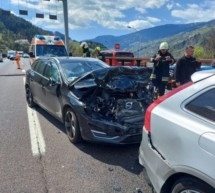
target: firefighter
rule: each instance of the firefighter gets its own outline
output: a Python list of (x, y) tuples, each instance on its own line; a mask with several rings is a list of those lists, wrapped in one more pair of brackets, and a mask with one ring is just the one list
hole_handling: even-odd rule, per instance
[(175, 62), (175, 60), (171, 54), (171, 53), (168, 52), (169, 46), (167, 42), (162, 42), (159, 47), (159, 49), (157, 53), (151, 58), (151, 62), (153, 62), (153, 69), (151, 77), (152, 82), (154, 86), (158, 93), (157, 92), (158, 96), (159, 97), (163, 95), (164, 95), (166, 86), (168, 82), (169, 78), (169, 66)]
[(89, 48), (87, 42), (82, 42), (80, 46), (82, 49), (83, 53), (83, 57), (90, 57), (91, 54), (90, 53)]
[(16, 55), (15, 58), (17, 66), (17, 69), (21, 69), (20, 66), (20, 56), (18, 52), (19, 51), (16, 51)]
[(101, 53), (101, 48), (98, 46), (97, 46), (94, 51), (94, 57), (99, 59), (103, 61), (104, 62), (105, 62), (105, 58), (104, 54)]

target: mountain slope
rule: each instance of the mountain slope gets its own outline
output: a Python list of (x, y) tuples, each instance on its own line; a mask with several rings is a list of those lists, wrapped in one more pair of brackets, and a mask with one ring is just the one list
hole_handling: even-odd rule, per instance
[(4, 26), (3, 30), (1, 27), (1, 32), (7, 30), (24, 38), (25, 37), (27, 37), (28, 40), (31, 40), (32, 36), (33, 36), (36, 34), (43, 34), (52, 35), (53, 33), (54, 32), (47, 31), (32, 25), (31, 23), (22, 18), (16, 16), (12, 14), (7, 15), (5, 11), (1, 9), (0, 10), (0, 20), (1, 26)]
[(215, 34), (215, 20), (209, 22), (205, 25), (194, 30), (188, 31), (189, 32), (184, 32), (171, 36), (164, 38), (154, 40), (149, 42), (143, 43), (141, 43), (141, 47), (138, 51), (140, 52), (142, 57), (147, 57), (152, 56), (155, 51), (158, 50), (159, 44), (164, 41), (166, 41), (169, 43), (170, 51), (174, 56), (174, 57), (178, 58), (183, 55), (183, 54), (185, 47), (189, 45), (198, 46), (205, 48), (207, 47), (205, 40), (209, 37), (209, 38), (213, 37), (210, 35)]
[[(97, 37), (94, 39), (91, 40), (93, 41), (102, 43), (105, 45), (110, 48), (113, 47), (116, 42), (120, 42), (123, 49), (124, 48), (128, 48), (130, 43), (134, 43), (138, 41), (145, 42), (170, 36), (183, 32), (194, 30), (206, 24), (202, 22), (201, 23), (181, 24), (170, 24), (159, 26), (154, 27), (142, 30), (136, 32), (121, 36), (101, 36)], [(127, 41), (129, 38), (129, 44)]]
[[(207, 35), (203, 31), (208, 31), (202, 29), (207, 27), (210, 32), (210, 25), (213, 29), (214, 23), (215, 25), (215, 20), (211, 20), (213, 21), (185, 24), (171, 24), (159, 26), (147, 29), (141, 30), (136, 32), (121, 36), (100, 36), (93, 39), (91, 41), (102, 43), (109, 48), (113, 48), (115, 43), (121, 43), (121, 49), (125, 49), (134, 51), (137, 56), (139, 52), (143, 56), (148, 56), (152, 54), (158, 47), (160, 42), (165, 40), (169, 42), (172, 48), (181, 48), (187, 43), (185, 42), (188, 38), (195, 45), (200, 43), (202, 39), (201, 35), (202, 36)], [(198, 34), (198, 30), (202, 31), (200, 38), (199, 42), (196, 35), (194, 39), (189, 37), (194, 34)], [(175, 38), (178, 39), (176, 45)], [(178, 40), (183, 39), (180, 41)]]

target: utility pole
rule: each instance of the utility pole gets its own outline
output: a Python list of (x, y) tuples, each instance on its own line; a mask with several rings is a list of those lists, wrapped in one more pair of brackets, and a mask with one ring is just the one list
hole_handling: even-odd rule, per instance
[(68, 19), (68, 7), (67, 0), (60, 0), (58, 1), (62, 1), (63, 5), (64, 20), (64, 25), (65, 37), (65, 41), (64, 39), (65, 43), (65, 46), (67, 50), (68, 53), (69, 48), (68, 50), (69, 38), (69, 34)]
[(68, 19), (68, 11), (67, 0), (62, 0), (63, 4), (63, 9), (64, 17), (64, 21), (65, 35), (65, 45), (68, 52), (69, 48), (68, 50), (69, 40), (69, 34)]

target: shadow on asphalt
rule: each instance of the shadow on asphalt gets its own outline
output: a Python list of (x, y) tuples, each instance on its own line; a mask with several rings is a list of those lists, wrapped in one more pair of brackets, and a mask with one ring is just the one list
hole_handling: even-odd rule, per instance
[[(123, 145), (118, 145), (98, 144), (86, 142), (82, 142), (81, 144), (77, 144), (76, 147), (80, 149), (82, 151), (90, 155), (96, 159), (112, 166), (120, 166), (128, 171), (137, 175), (141, 173), (143, 168), (142, 167), (138, 162), (138, 154), (139, 144)], [(110, 170), (113, 169), (110, 166)]]
[[(141, 144), (120, 145), (114, 145), (98, 143), (93, 143), (85, 141), (83, 141), (74, 145), (81, 151), (90, 155), (94, 158), (109, 165), (110, 165), (109, 171), (114, 170), (114, 166), (120, 166), (128, 171), (137, 175), (141, 173), (143, 171), (143, 167), (138, 163), (138, 155), (139, 145)], [(39, 107), (38, 106), (35, 110), (49, 121), (57, 128), (62, 132), (66, 134), (66, 132), (63, 124), (48, 113), (46, 111)]]

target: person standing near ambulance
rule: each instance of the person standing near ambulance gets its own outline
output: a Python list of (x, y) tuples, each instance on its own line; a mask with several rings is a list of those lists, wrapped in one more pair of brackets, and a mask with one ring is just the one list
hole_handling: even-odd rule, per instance
[(83, 53), (83, 57), (91, 57), (91, 55), (87, 42), (82, 42), (80, 45), (80, 46), (82, 49)]
[(164, 95), (166, 86), (169, 79), (169, 66), (175, 62), (175, 60), (171, 53), (168, 52), (169, 46), (167, 42), (162, 42), (159, 47), (159, 49), (157, 53), (151, 58), (151, 62), (153, 62), (153, 72), (152, 70), (151, 78), (152, 82), (156, 89), (158, 89), (158, 93), (159, 97)]
[(17, 65), (17, 69), (21, 69), (20, 66), (20, 56), (18, 52), (19, 51), (16, 51), (15, 60)]

